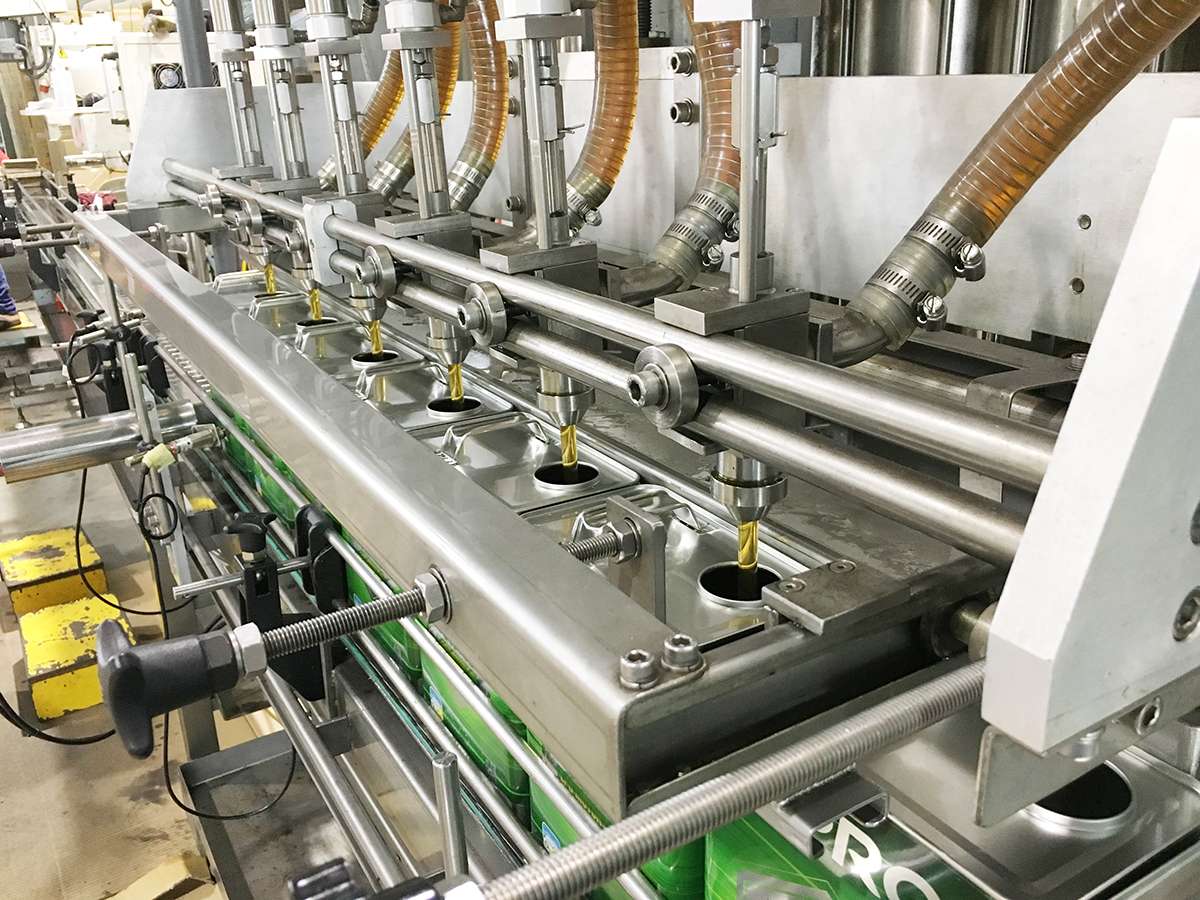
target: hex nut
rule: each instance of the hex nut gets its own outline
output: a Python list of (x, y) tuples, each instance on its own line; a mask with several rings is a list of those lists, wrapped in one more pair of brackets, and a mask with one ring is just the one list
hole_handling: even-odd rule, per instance
[(634, 649), (625, 653), (620, 660), (620, 682), (623, 687), (632, 690), (645, 690), (657, 684), (660, 676), (660, 666), (658, 658), (650, 652), (640, 649)]
[(703, 661), (702, 654), (696, 641), (691, 636), (684, 634), (674, 634), (664, 640), (663, 655), (663, 662), (666, 667), (673, 670), (687, 672), (694, 671), (702, 665)]
[(428, 625), (443, 621), (449, 621), (451, 614), (449, 595), (442, 579), (436, 569), (432, 569), (418, 575), (413, 582), (413, 587), (420, 592), (424, 606), (424, 617)]
[(615, 563), (622, 563), (637, 558), (640, 554), (640, 539), (638, 530), (635, 524), (628, 519), (621, 519), (607, 524), (607, 529), (618, 538), (618, 553), (611, 559)]
[(247, 623), (237, 627), (231, 632), (230, 637), (236, 651), (243, 676), (250, 677), (260, 674), (267, 669), (268, 661), (262, 634), (258, 626), (252, 623)]

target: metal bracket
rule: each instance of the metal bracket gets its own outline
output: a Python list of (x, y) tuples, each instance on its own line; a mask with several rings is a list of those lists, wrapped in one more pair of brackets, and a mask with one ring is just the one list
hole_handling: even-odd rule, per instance
[(881, 823), (888, 816), (888, 797), (884, 791), (853, 771), (847, 771), (808, 791), (782, 802), (761, 808), (756, 812), (765, 822), (809, 859), (817, 859), (824, 849), (817, 835), (847, 816), (853, 816), (868, 826)]
[(846, 560), (836, 560), (826, 565), (785, 579), (763, 589), (763, 602), (770, 608), (815, 634), (842, 633), (869, 618), (873, 620), (910, 599), (910, 589), (907, 584), (887, 576), (869, 567)]
[(386, 237), (395, 239), (406, 238), (417, 238), (427, 235), (471, 229), (471, 218), (468, 212), (454, 212), (443, 215), (423, 218), (417, 212), (377, 218), (374, 224), (376, 229)]
[(325, 221), (335, 215), (357, 219), (357, 206), (347, 198), (320, 196), (304, 199), (304, 226), (314, 280), (325, 286), (344, 283), (344, 277), (333, 268), (331, 260), (333, 255), (339, 248), (338, 241), (326, 233)]
[(752, 303), (739, 303), (737, 296), (724, 289), (715, 287), (687, 291), (655, 299), (654, 316), (658, 321), (681, 328), (698, 335), (708, 336), (730, 332), (780, 319), (807, 314), (809, 307), (809, 296), (806, 292), (790, 290), (764, 297)]
[(666, 587), (666, 544), (669, 524), (673, 516), (670, 509), (650, 512), (625, 497), (616, 496), (608, 499), (606, 506), (609, 523), (630, 522), (638, 532), (639, 553), (633, 558), (621, 563), (610, 562), (606, 568), (608, 580), (662, 622), (666, 621), (667, 608)]
[(523, 274), (542, 269), (587, 262), (598, 262), (598, 253), (596, 245), (592, 241), (578, 240), (565, 246), (544, 250), (531, 243), (513, 242), (498, 244), (480, 251), (479, 260), (485, 267), (507, 274)]

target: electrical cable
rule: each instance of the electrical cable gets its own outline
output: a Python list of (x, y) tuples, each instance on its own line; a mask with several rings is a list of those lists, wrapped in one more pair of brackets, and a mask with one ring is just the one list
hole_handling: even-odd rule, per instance
[[(297, 754), (294, 744), (291, 749), (289, 771), (284, 783), (278, 794), (262, 806), (246, 812), (230, 814), (221, 814), (199, 810), (185, 803), (176, 793), (170, 774), (170, 756), (169, 745), (170, 713), (163, 715), (163, 747), (162, 768), (165, 787), (169, 797), (175, 806), (187, 814), (201, 819), (215, 821), (235, 821), (248, 819), (268, 812), (282, 800), (293, 782), (296, 770)], [(170, 637), (168, 613), (161, 587), (157, 544), (164, 540), (143, 526), (139, 514), (139, 527), (148, 542), (153, 578), (161, 612), (164, 641)], [(162, 495), (150, 494), (145, 499)]]

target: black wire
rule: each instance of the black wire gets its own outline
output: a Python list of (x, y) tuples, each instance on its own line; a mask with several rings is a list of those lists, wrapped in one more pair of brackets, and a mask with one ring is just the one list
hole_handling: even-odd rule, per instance
[(49, 733), (33, 725), (21, 717), (0, 692), (0, 717), (23, 732), (26, 736), (36, 738), (52, 744), (67, 746), (81, 746), (95, 744), (110, 738), (116, 733), (113, 729), (102, 733), (76, 738), (60, 737)]
[[(53, 744), (65, 746), (83, 746), (98, 743), (112, 737), (116, 731), (110, 730), (101, 733), (75, 738), (60, 737), (49, 733), (24, 719), (0, 692), (0, 717), (21, 731), (26, 735)], [(78, 386), (88, 383), (95, 378), (99, 371), (101, 363), (98, 351), (92, 371), (85, 381), (76, 380), (71, 371), (71, 364), (78, 353), (86, 349), (98, 350), (93, 345), (87, 345), (78, 348), (74, 347), (76, 335), (74, 332), (69, 340), (66, 366), (68, 379), (80, 404), (81, 417), (83, 416), (82, 397)], [(76, 539), (77, 569), (86, 586), (95, 593), (86, 580), (82, 565), (79, 543), (79, 525), (77, 520)], [(86, 468), (83, 473), (85, 481), (81, 485), (81, 496), (80, 517), (82, 513), (82, 491), (86, 483)]]
[[(140, 495), (137, 507), (137, 512), (139, 529), (149, 542), (168, 539), (178, 526), (179, 513), (173, 502), (161, 494), (156, 493), (149, 495)], [(147, 611), (128, 607), (109, 599), (101, 594), (89, 580), (83, 565), (81, 548), (82, 522), (86, 493), (88, 471), (85, 467), (81, 473), (79, 500), (74, 532), (74, 537), (77, 571), (82, 582), (94, 598), (108, 606), (126, 614), (144, 616), (155, 616), (161, 613), (156, 610)], [(171, 530), (161, 535), (147, 529), (144, 525), (146, 501), (160, 497), (172, 511)], [(194, 602), (194, 598), (188, 598), (178, 605), (164, 610), (167, 614), (181, 609)], [(143, 478), (143, 491), (145, 486), (145, 478)]]
[[(268, 812), (281, 801), (293, 782), (296, 769), (297, 754), (294, 744), (292, 748), (288, 775), (278, 794), (272, 799), (259, 808), (241, 813), (221, 814), (199, 810), (186, 804), (176, 793), (171, 779), (169, 742), (170, 712), (163, 716), (163, 746), (162, 769), (165, 786), (169, 797), (175, 806), (190, 815), (204, 820), (223, 821), (245, 820)], [(161, 610), (164, 641), (170, 637), (169, 623), (160, 581), (157, 548), (152, 542), (150, 548), (150, 557), (154, 580)]]

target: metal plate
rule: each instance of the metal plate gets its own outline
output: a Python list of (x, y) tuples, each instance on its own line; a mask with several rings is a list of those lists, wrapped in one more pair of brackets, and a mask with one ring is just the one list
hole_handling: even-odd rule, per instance
[(1069, 900), (1091, 897), (1193, 830), (1200, 817), (1200, 790), (1195, 782), (1135, 749), (1119, 754), (1113, 762), (1133, 791), (1133, 806), (1129, 814), (1106, 824), (1056, 819), (1043, 812), (1021, 811), (989, 829), (974, 824), (971, 798), (982, 723), (974, 709), (945, 721), (860, 768), (863, 775), (888, 791), (895, 820), (946, 855), (954, 866), (998, 896)]
[(567, 486), (549, 485), (534, 478), (538, 469), (561, 462), (561, 455), (556, 435), (539, 422), (521, 413), (505, 419), (451, 426), (439, 436), (427, 436), (421, 439), (445, 461), (517, 512), (525, 512), (567, 502), (580, 496), (606, 493), (637, 482), (637, 475), (630, 469), (580, 443), (579, 464), (593, 466), (598, 471), (595, 478), (582, 484)]
[(498, 415), (512, 410), (512, 405), (487, 390), (464, 368), (463, 379), (466, 400), (474, 401), (479, 405), (471, 410), (460, 412), (437, 411), (430, 408), (430, 403), (448, 397), (445, 368), (437, 364), (419, 361), (389, 368), (376, 374), (368, 370), (359, 375), (356, 389), (369, 403), (402, 428), (411, 431), (419, 429), (445, 427), (454, 423)]
[[(699, 584), (700, 575), (711, 566), (737, 561), (737, 533), (730, 524), (688, 504), (666, 489), (642, 484), (619, 494), (650, 511), (672, 511), (667, 538), (667, 624), (673, 629), (689, 635), (703, 644), (760, 626), (771, 619), (771, 613), (764, 606), (735, 608), (716, 602)], [(597, 536), (608, 522), (604, 497), (591, 497), (527, 515), (526, 520), (552, 533), (556, 541), (577, 540)], [(803, 570), (802, 564), (763, 544), (760, 548), (761, 565), (781, 575)], [(605, 573), (611, 563), (603, 561), (590, 566), (598, 572)]]

